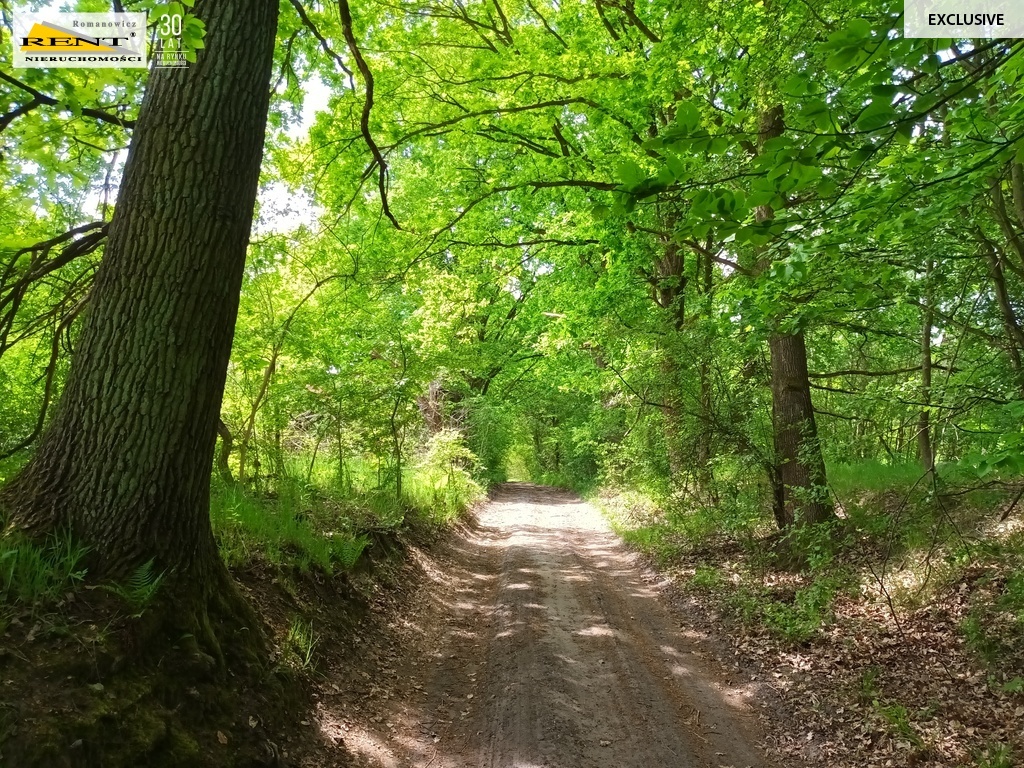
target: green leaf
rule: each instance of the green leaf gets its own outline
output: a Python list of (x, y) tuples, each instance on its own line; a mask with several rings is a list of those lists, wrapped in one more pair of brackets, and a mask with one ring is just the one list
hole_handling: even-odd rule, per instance
[(848, 24), (844, 31), (848, 39), (852, 41), (865, 41), (870, 39), (872, 30), (871, 24), (866, 20), (862, 18), (854, 18)]
[(676, 104), (675, 126), (682, 135), (686, 135), (693, 131), (700, 123), (701, 114), (698, 108), (689, 101), (681, 101)]
[(634, 161), (630, 159), (623, 159), (617, 165), (616, 170), (616, 174), (626, 187), (635, 187), (645, 180), (646, 175), (639, 165)]
[(888, 103), (884, 101), (873, 101), (861, 114), (857, 121), (856, 126), (859, 131), (875, 131), (895, 121), (898, 117), (896, 110)]
[(683, 160), (678, 156), (669, 152), (665, 158), (666, 165), (676, 181), (685, 181), (689, 175), (686, 170)]

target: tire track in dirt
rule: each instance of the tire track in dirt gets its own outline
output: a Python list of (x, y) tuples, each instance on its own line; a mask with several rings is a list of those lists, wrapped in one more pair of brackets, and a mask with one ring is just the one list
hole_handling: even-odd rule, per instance
[(595, 509), (564, 491), (514, 482), (500, 487), (479, 515), (479, 525), (452, 545), (427, 591), (415, 643), (400, 675), (407, 685), (398, 691), (386, 720), (391, 732), (362, 736), (373, 748), (362, 748), (357, 733), (345, 741), (365, 758), (360, 764), (396, 768), (757, 768), (770, 765), (759, 749), (755, 719), (745, 701), (745, 692), (723, 682), (723, 676), (688, 645), (678, 619), (659, 597), (659, 591)]

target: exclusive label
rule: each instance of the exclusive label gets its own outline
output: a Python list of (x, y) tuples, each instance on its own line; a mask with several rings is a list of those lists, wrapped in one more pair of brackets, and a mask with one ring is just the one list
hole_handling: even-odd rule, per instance
[(905, 0), (904, 33), (907, 38), (1008, 38), (1024, 37), (1024, 0)]

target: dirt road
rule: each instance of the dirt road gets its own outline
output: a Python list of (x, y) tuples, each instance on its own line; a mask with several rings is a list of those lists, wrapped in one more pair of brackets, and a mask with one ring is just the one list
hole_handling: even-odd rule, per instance
[(721, 671), (712, 667), (686, 639), (680, 620), (662, 600), (658, 586), (614, 535), (597, 510), (565, 492), (525, 484), (504, 485), (479, 515), (479, 525), (454, 545), (447, 562), (435, 567), (418, 615), (408, 617), (408, 657), (399, 670), (399, 685), (377, 727), (347, 731), (343, 739), (349, 752), (363, 765), (395, 768), (713, 768), (769, 765), (758, 749), (754, 718), (745, 704), (743, 690), (726, 684)]

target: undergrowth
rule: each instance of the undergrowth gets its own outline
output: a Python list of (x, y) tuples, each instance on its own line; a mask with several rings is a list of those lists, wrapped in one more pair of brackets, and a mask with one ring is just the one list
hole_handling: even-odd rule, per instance
[(65, 534), (53, 534), (40, 545), (15, 534), (0, 535), (0, 634), (4, 630), (12, 612), (23, 608), (33, 611), (43, 610), (60, 601), (65, 594), (78, 586), (87, 574), (82, 562), (87, 550)]
[[(0, 536), (0, 635), (4, 632), (15, 614), (39, 615), (47, 613), (65, 604), (84, 583), (88, 574), (84, 562), (89, 550), (65, 533), (50, 534), (43, 542), (35, 542), (15, 533)], [(141, 565), (126, 578), (118, 581), (104, 581), (94, 586), (118, 597), (134, 618), (140, 617), (157, 593), (164, 576), (153, 571), (153, 561)]]
[(401, 498), (393, 486), (381, 485), (381, 468), (357, 458), (347, 460), (343, 473), (323, 462), (319, 467), (301, 455), (289, 457), (282, 476), (263, 489), (216, 483), (212, 497), (211, 519), (223, 559), (229, 566), (238, 567), (257, 559), (279, 566), (292, 566), (304, 573), (314, 568), (329, 574), (353, 569), (370, 543), (370, 533), (396, 531), (414, 520), (434, 527), (452, 522), (485, 494), (471, 476), (476, 460), (457, 433), (445, 429), (431, 439), (420, 459), (403, 470)]
[(292, 619), (283, 644), (284, 660), (303, 670), (315, 671), (316, 665), (316, 649), (320, 642), (320, 636), (315, 632), (311, 621), (306, 621), (297, 616)]
[[(930, 475), (916, 465), (863, 462), (828, 467), (829, 491), (837, 514), (833, 522), (780, 533), (771, 514), (771, 491), (764, 478), (749, 472), (719, 473), (715, 487), (658, 493), (657, 487), (605, 490), (597, 500), (625, 540), (659, 565), (715, 620), (728, 619), (735, 640), (750, 664), (775, 676), (806, 719), (841, 733), (826, 743), (829, 750), (862, 757), (874, 750), (894, 753), (893, 764), (957, 765), (963, 768), (1007, 768), (1020, 762), (1019, 729), (1010, 725), (1009, 713), (1019, 720), (1024, 688), (1024, 504), (1017, 504), (1020, 477), (980, 478), (967, 467), (946, 464)], [(815, 696), (829, 699), (829, 704), (802, 704), (810, 676)]]
[(273, 499), (259, 497), (238, 487), (225, 487), (217, 490), (212, 497), (211, 518), (222, 557), (229, 567), (242, 566), (257, 558), (275, 565), (291, 564), (306, 573), (312, 566), (331, 574), (337, 566), (343, 570), (353, 567), (368, 543), (367, 537), (342, 530), (332, 530), (326, 527), (329, 523), (312, 504), (306, 505), (291, 497)]
[[(289, 457), (284, 474), (271, 485), (245, 486), (214, 481), (211, 497), (211, 520), (221, 555), (229, 567), (243, 567), (258, 560), (275, 566), (331, 573), (353, 570), (368, 547), (374, 532), (396, 531), (413, 520), (436, 526), (452, 522), (483, 496), (483, 490), (472, 478), (476, 460), (457, 434), (442, 433), (430, 442), (422, 457), (405, 471), (400, 501), (392, 488), (380, 488), (369, 464), (354, 460), (346, 467), (345, 482), (340, 482), (336, 470), (324, 466), (313, 472), (306, 457)], [(0, 536), (0, 635), (4, 632), (15, 614), (45, 612), (61, 603), (85, 581), (87, 574), (84, 564), (88, 549), (65, 534), (52, 534), (40, 543), (11, 532)], [(118, 597), (132, 617), (140, 617), (160, 589), (165, 574), (155, 572), (149, 561), (120, 581), (99, 583), (97, 587)]]
[(888, 465), (873, 461), (829, 467), (830, 490), (837, 510), (836, 522), (781, 534), (775, 528), (764, 480), (734, 473), (721, 475), (715, 488), (702, 494), (686, 490), (659, 494), (649, 491), (606, 489), (597, 499), (624, 540), (663, 567), (679, 569), (690, 589), (718, 592), (739, 619), (793, 643), (807, 642), (831, 622), (833, 602), (845, 592), (855, 599), (863, 590), (885, 601), (890, 611), (915, 611), (946, 590), (968, 589), (972, 605), (960, 628), (967, 643), (991, 669), (1003, 664), (1024, 672), (1024, 549), (1024, 531), (1003, 535), (983, 528), (1002, 498), (993, 488), (959, 490), (967, 478), (957, 465), (943, 465), (933, 478), (914, 464)]

